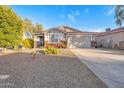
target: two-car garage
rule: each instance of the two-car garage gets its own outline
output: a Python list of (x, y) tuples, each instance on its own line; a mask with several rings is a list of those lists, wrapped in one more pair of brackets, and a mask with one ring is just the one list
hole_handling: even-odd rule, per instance
[(67, 38), (68, 42), (67, 46), (69, 47), (67, 48), (80, 48), (91, 47), (91, 36), (87, 36), (77, 35), (68, 35)]

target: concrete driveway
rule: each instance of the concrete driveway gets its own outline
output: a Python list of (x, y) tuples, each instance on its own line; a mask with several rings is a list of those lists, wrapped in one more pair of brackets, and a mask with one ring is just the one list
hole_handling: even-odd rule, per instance
[(92, 70), (108, 87), (124, 87), (124, 50), (120, 50), (104, 49), (70, 49), (78, 58)]

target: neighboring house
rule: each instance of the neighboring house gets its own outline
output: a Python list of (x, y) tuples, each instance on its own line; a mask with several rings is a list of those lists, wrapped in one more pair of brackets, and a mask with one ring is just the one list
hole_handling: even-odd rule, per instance
[(33, 34), (34, 39), (35, 43), (35, 47), (43, 46), (46, 44), (44, 43), (53, 44), (57, 44), (61, 43), (62, 39), (63, 40), (67, 41), (67, 47), (70, 48), (78, 48), (95, 46), (96, 39), (95, 38), (96, 34), (99, 34), (95, 32), (83, 32), (76, 29), (65, 26), (62, 26), (53, 28), (43, 31), (38, 31), (34, 33)]
[(112, 29), (110, 29), (105, 32), (99, 33), (96, 37), (98, 47), (99, 46), (110, 48), (115, 48), (124, 49), (124, 27), (121, 27), (121, 28), (110, 30)]
[(23, 34), (23, 39), (29, 38), (32, 39), (32, 36), (30, 32), (29, 31), (25, 31)]
[(124, 27), (112, 30), (109, 29), (109, 31), (98, 33), (99, 32), (92, 32), (80, 31), (76, 29), (70, 27), (64, 26), (59, 26), (61, 27), (57, 27), (51, 28), (47, 30), (42, 31), (38, 31), (34, 33), (33, 32), (33, 37), (35, 42), (35, 46), (34, 47), (44, 46), (47, 44), (45, 43), (50, 44), (54, 44), (52, 45), (60, 44), (62, 40), (67, 41), (67, 48), (78, 48), (91, 47), (95, 47), (96, 45), (98, 46), (111, 48), (115, 48), (124, 49)]

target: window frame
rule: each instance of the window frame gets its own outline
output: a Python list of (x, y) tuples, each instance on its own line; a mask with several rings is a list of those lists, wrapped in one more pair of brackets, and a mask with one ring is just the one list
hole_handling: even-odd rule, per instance
[[(61, 43), (59, 42), (64, 39), (64, 37), (63, 33), (50, 33), (48, 34), (49, 36), (49, 43)], [(55, 38), (56, 40), (56, 36), (58, 36), (58, 37), (57, 40), (58, 38), (57, 42), (56, 42)], [(54, 38), (52, 42), (52, 39), (51, 38), (53, 34), (54, 37), (52, 38)]]

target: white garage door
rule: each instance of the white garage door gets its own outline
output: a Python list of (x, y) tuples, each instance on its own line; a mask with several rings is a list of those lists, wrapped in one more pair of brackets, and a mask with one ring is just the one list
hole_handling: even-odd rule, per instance
[(87, 47), (91, 47), (91, 40), (90, 36), (70, 36), (66, 37), (68, 38), (68, 48), (80, 48)]

